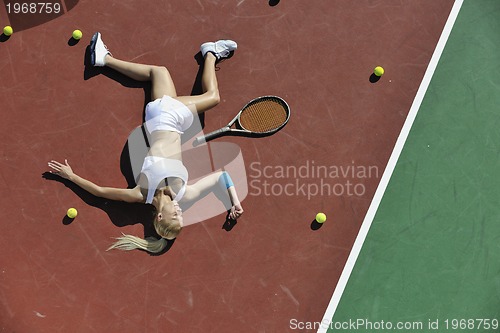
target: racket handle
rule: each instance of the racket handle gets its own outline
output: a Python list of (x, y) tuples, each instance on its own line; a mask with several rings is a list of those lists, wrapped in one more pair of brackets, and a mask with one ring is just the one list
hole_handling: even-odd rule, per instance
[(203, 142), (207, 142), (218, 137), (223, 135), (224, 133), (229, 131), (230, 129), (227, 127), (225, 127), (218, 130), (212, 132), (205, 135), (200, 136), (195, 139), (193, 145), (196, 146), (197, 146), (203, 143)]

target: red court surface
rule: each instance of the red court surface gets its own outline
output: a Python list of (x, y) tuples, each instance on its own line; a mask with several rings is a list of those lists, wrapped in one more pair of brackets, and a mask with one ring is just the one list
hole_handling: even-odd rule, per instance
[[(67, 13), (45, 23), (16, 30), (12, 36), (0, 43), (1, 70), (0, 175), (1, 205), (0, 332), (289, 332), (291, 320), (320, 321), (329, 301), (360, 226), (452, 6), (453, 0), (399, 1), (301, 0), (263, 1), (88, 1), (66, 4)], [(199, 91), (197, 55), (201, 42), (225, 38), (237, 40), (239, 47), (232, 58), (220, 64), (217, 72), (222, 100), (219, 106), (205, 114), (205, 132), (224, 126), (247, 101), (261, 95), (277, 95), (286, 99), (293, 113), (289, 124), (275, 136), (259, 139), (228, 137), (217, 139), (240, 145), (249, 183), (249, 193), (243, 202), (244, 216), (231, 228), (225, 228), (225, 214), (187, 227), (166, 253), (155, 257), (140, 251), (105, 251), (120, 232), (144, 236), (144, 206), (99, 200), (56, 178), (44, 176), (49, 159), (68, 160), (76, 173), (103, 186), (128, 187), (120, 166), (129, 133), (142, 122), (144, 104), (148, 101), (148, 87), (111, 72), (85, 67), (86, 48), (94, 31), (100, 31), (113, 54), (120, 59), (168, 66), (180, 95)], [(319, 228), (310, 222), (319, 210), (328, 214), (328, 221)], [(378, 82), (370, 82), (371, 71), (379, 64), (387, 71)], [(76, 207), (80, 215), (72, 222), (64, 218), (67, 208)], [(73, 29), (81, 29), (85, 36), (76, 44), (69, 41)], [(0, 24), (9, 25), (6, 7), (0, 8)], [(328, 175), (314, 176), (314, 167), (327, 168)], [(323, 193), (310, 193), (314, 189), (323, 189)]]

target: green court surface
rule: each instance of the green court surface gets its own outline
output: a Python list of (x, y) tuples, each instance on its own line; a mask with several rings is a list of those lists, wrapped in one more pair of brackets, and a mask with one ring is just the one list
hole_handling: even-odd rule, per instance
[(499, 332), (498, 323), (500, 316), (500, 6), (500, 0), (465, 0), (461, 8), (410, 132), (355, 265), (327, 332)]

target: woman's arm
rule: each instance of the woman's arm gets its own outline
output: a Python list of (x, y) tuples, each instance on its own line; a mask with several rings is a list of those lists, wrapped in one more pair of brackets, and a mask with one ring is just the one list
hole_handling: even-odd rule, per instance
[(230, 216), (233, 220), (239, 218), (244, 212), (237, 194), (236, 189), (228, 173), (224, 171), (214, 173), (203, 178), (194, 184), (187, 186), (185, 195), (183, 199), (190, 202), (196, 201), (202, 198), (211, 192), (214, 192), (218, 190), (222, 190), (227, 191), (227, 195), (228, 195), (232, 206), (230, 212)]
[(53, 160), (47, 164), (55, 171), (49, 171), (61, 177), (69, 180), (83, 189), (96, 196), (112, 200), (131, 202), (143, 202), (143, 197), (138, 187), (131, 189), (123, 189), (99, 186), (94, 183), (75, 174), (67, 161), (63, 164)]

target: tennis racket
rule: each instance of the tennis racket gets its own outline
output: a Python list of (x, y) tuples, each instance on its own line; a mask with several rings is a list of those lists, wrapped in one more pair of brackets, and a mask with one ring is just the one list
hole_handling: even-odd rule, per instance
[[(234, 119), (229, 122), (226, 126), (205, 135), (197, 137), (193, 144), (196, 146), (204, 142), (207, 142), (224, 135), (233, 134), (252, 137), (262, 137), (274, 134), (286, 125), (290, 117), (290, 109), (288, 105), (282, 98), (275, 96), (263, 96), (252, 100), (245, 105), (239, 112)], [(237, 122), (237, 128), (230, 128)]]

